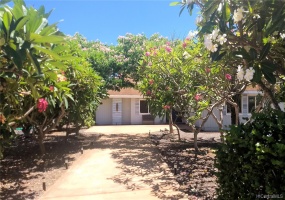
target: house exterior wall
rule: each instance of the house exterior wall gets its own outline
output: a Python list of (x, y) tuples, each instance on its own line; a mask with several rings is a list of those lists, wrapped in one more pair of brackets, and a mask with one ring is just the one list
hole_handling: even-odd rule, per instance
[(103, 99), (101, 105), (99, 105), (96, 111), (96, 118), (95, 120), (96, 124), (101, 125), (113, 124), (112, 123), (112, 99)]
[[(245, 92), (241, 97), (241, 104), (242, 108), (241, 109), (241, 113), (239, 113), (239, 119), (241, 123), (245, 123), (247, 120), (244, 118), (249, 118), (251, 117), (251, 113), (248, 110), (248, 97), (251, 96), (256, 96), (262, 93), (255, 91), (251, 91), (253, 92), (247, 91), (249, 92)], [(203, 130), (206, 131), (219, 131), (218, 125), (212, 116), (210, 116), (206, 123), (204, 125)], [(229, 127), (231, 124), (231, 114), (229, 113), (227, 113), (226, 107), (225, 105), (223, 112), (223, 129), (229, 129)], [(220, 119), (218, 110), (216, 107), (213, 112), (214, 112), (216, 116)], [(285, 111), (284, 110), (284, 102), (280, 103), (279, 103), (281, 110)], [(198, 121), (196, 124), (196, 126), (200, 125), (202, 121)], [(206, 116), (206, 112), (203, 112), (203, 116)]]

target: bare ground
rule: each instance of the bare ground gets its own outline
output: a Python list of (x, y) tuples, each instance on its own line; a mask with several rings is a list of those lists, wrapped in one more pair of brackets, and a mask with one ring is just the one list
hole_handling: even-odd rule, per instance
[[(173, 173), (178, 184), (177, 190), (188, 196), (188, 199), (214, 199), (215, 195), (216, 181), (214, 163), (215, 156), (214, 151), (217, 145), (217, 133), (199, 133), (199, 142), (200, 152), (196, 157), (195, 155), (191, 138), (193, 134), (181, 131), (185, 142), (176, 142), (176, 137), (172, 137), (166, 136), (159, 140), (159, 144), (153, 144), (155, 140), (151, 139), (147, 136), (142, 137), (137, 135), (132, 136), (128, 135), (111, 135), (105, 136), (99, 139), (101, 135), (97, 134), (82, 134), (78, 137), (70, 137), (66, 140), (64, 133), (58, 133), (47, 137), (45, 143), (48, 154), (43, 158), (39, 155), (39, 147), (33, 140), (21, 137), (8, 149), (6, 149), (4, 158), (1, 162), (0, 174), (1, 188), (0, 194), (1, 200), (22, 200), (35, 199), (43, 193), (43, 182), (49, 187), (67, 170), (65, 166), (65, 160), (67, 159), (70, 166), (81, 154), (81, 148), (115, 148), (118, 150), (112, 155), (120, 165), (123, 173), (113, 177), (113, 181), (123, 184), (133, 190), (141, 186), (132, 184), (132, 178), (138, 173), (143, 174), (142, 184), (148, 184), (152, 186), (154, 195), (162, 199), (166, 198), (167, 187), (174, 184), (169, 182), (167, 178), (160, 177), (163, 181), (159, 183), (155, 182), (155, 178), (150, 178), (148, 174), (153, 174), (157, 171), (166, 170), (158, 166), (162, 163), (166, 163), (167, 169)], [(155, 137), (159, 137), (163, 132), (157, 132)], [(145, 159), (149, 160), (148, 165), (144, 165)], [(170, 199), (181, 199), (180, 195)], [(174, 164), (178, 165), (175, 174)], [(164, 176), (159, 173), (154, 176)], [(152, 146), (152, 148), (145, 148)]]

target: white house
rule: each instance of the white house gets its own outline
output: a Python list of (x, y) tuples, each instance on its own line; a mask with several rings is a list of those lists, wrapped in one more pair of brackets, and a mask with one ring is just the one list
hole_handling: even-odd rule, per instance
[[(239, 119), (241, 123), (246, 122), (245, 118), (250, 118), (251, 116), (251, 112), (257, 105), (257, 103), (258, 95), (262, 95), (262, 92), (257, 90), (257, 88), (255, 88), (248, 86), (241, 96), (240, 104), (239, 106), (240, 108)], [(218, 131), (219, 129), (216, 122), (212, 116), (210, 116), (202, 129), (202, 130), (207, 131)], [(226, 105), (223, 110), (223, 128), (226, 129), (231, 125), (231, 114), (229, 109), (228, 109)], [(279, 105), (284, 112), (284, 103), (280, 103)], [(218, 110), (214, 109), (216, 116), (220, 116), (218, 114)], [(199, 120), (196, 124), (198, 127), (201, 123)]]
[(109, 125), (114, 124), (112, 125), (131, 124), (162, 124), (166, 123), (165, 118), (153, 117), (150, 115), (149, 108), (147, 102), (144, 98), (139, 91), (132, 88), (124, 88), (119, 91), (111, 91), (113, 90), (108, 91), (110, 98), (102, 100), (102, 104), (98, 108), (96, 112), (96, 121), (95, 119), (97, 125)]
[[(119, 125), (123, 124), (127, 125), (144, 124), (162, 124), (166, 123), (166, 119), (157, 117), (153, 118), (150, 114), (148, 106), (146, 101), (139, 91), (132, 88), (124, 88), (119, 91), (108, 91), (110, 98), (102, 100), (102, 104), (98, 108), (96, 112), (96, 125)], [(245, 122), (244, 118), (248, 118), (251, 116), (251, 112), (254, 107), (256, 107), (257, 101), (257, 95), (262, 93), (255, 88), (248, 87), (244, 93), (241, 96), (240, 112), (239, 117), (241, 122)], [(202, 130), (207, 131), (218, 131), (218, 125), (211, 115), (204, 125)], [(229, 111), (225, 105), (223, 112), (223, 128), (227, 128), (231, 123), (231, 115)], [(280, 104), (282, 110), (284, 110), (284, 103)], [(201, 123), (199, 120), (196, 124), (198, 127)], [(217, 109), (213, 112), (218, 113)]]

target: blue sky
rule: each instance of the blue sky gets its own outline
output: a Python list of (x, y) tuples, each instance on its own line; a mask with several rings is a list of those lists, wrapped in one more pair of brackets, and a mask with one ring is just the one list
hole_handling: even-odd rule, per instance
[(44, 5), (47, 11), (54, 10), (49, 19), (49, 23), (53, 23), (62, 20), (59, 24), (59, 29), (66, 34), (71, 35), (78, 32), (89, 40), (99, 40), (104, 43), (109, 44), (115, 44), (119, 35), (124, 35), (128, 33), (136, 34), (143, 33), (149, 36), (155, 33), (159, 33), (163, 36), (170, 38), (185, 38), (190, 30), (196, 30), (195, 20), (199, 10), (194, 11), (191, 17), (186, 10), (185, 10), (179, 18), (180, 6), (171, 7), (169, 5), (172, 0), (110, 0), (30, 0), (26, 0), (26, 5), (35, 7), (37, 9), (40, 5)]

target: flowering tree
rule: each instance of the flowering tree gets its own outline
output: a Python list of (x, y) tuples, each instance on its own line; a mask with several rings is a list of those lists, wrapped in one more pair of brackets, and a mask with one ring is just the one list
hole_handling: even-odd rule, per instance
[(226, 55), (230, 61), (235, 61), (232, 66), (237, 72), (237, 77), (239, 81), (244, 80), (249, 81), (253, 84), (258, 84), (265, 94), (270, 100), (276, 109), (280, 109), (277, 99), (276, 93), (280, 93), (284, 88), (284, 79), (285, 71), (283, 54), (284, 50), (284, 20), (279, 20), (284, 18), (285, 12), (283, 5), (284, 1), (278, 0), (273, 2), (269, 1), (240, 1), (224, 0), (212, 1), (188, 0), (190, 1), (175, 2), (170, 5), (181, 5), (182, 9), (187, 8), (191, 13), (195, 5), (201, 9), (201, 14), (197, 21), (200, 37), (204, 39), (204, 45), (211, 53), (213, 60), (217, 60)]
[[(64, 40), (61, 33), (58, 32), (56, 24), (48, 25), (48, 17), (50, 13), (46, 13), (42, 6), (38, 11), (32, 7), (27, 8), (22, 0), (14, 1), (14, 7), (5, 6), (1, 18), (0, 42), (1, 56), (0, 78), (1, 82), (0, 93), (0, 114), (1, 118), (0, 129), (0, 138), (1, 146), (6, 140), (12, 136), (14, 127), (31, 117), (35, 112), (39, 115), (43, 115), (55, 105), (54, 101), (58, 98), (60, 107), (63, 105), (65, 94), (68, 94), (69, 89), (67, 88), (65, 83), (57, 83), (57, 73), (62, 67), (59, 61), (64, 58), (58, 56), (53, 50), (59, 47)], [(54, 88), (54, 91), (58, 90), (58, 92), (51, 93), (51, 86), (59, 86)], [(38, 137), (40, 144), (42, 139), (40, 134)], [(46, 128), (42, 126), (42, 131)]]
[[(70, 82), (69, 88), (73, 91), (72, 99), (69, 99), (67, 113), (63, 120), (60, 124), (66, 125), (73, 124), (75, 128), (75, 132), (78, 133), (81, 127), (85, 126), (89, 127), (95, 124), (95, 111), (99, 103), (101, 98), (104, 97), (106, 91), (101, 88), (103, 83), (101, 79), (98, 75), (93, 69), (91, 64), (89, 61), (89, 56), (93, 53), (93, 49), (84, 49), (80, 44), (80, 40), (81, 38), (78, 34), (73, 37), (68, 37), (66, 44), (66, 51), (57, 52), (62, 56), (73, 55), (74, 58), (70, 60), (64, 61), (64, 63), (67, 67), (65, 71), (65, 75)], [(67, 129), (67, 134), (69, 131)]]
[[(188, 37), (185, 41), (181, 42), (178, 41), (174, 44), (168, 41), (165, 45), (156, 47), (150, 47), (146, 53), (141, 67), (142, 83), (138, 86), (142, 92), (147, 98), (149, 102), (151, 112), (157, 115), (169, 114), (173, 109), (181, 113), (188, 121), (194, 132), (194, 141), (195, 149), (198, 150), (197, 141), (197, 136), (210, 115), (213, 115), (222, 127), (222, 121), (219, 121), (214, 112), (213, 109), (231, 100), (232, 96), (244, 89), (244, 85), (232, 85), (232, 69), (216, 64), (211, 64), (207, 53), (203, 49), (203, 45), (190, 37)], [(201, 121), (200, 126), (196, 127), (197, 121)]]

